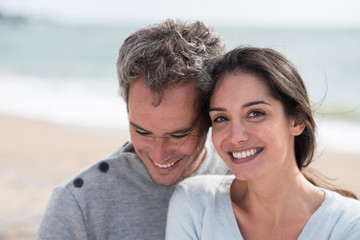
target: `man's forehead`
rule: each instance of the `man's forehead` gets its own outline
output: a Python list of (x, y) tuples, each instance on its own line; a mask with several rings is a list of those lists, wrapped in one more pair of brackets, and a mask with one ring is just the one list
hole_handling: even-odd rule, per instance
[(161, 103), (154, 105), (153, 103), (158, 99), (159, 95), (156, 93), (152, 92), (149, 88), (145, 87), (141, 79), (137, 79), (137, 80), (130, 84), (128, 104), (130, 105), (133, 103), (141, 102), (141, 103), (149, 105), (153, 105), (153, 107), (158, 107), (162, 105), (171, 105), (175, 107), (179, 105), (186, 105), (190, 108), (193, 108), (195, 102), (199, 95), (199, 91), (194, 82), (185, 85), (180, 83), (174, 84), (168, 87), (161, 92)]
[(169, 92), (177, 92), (183, 90), (181, 89), (185, 89), (199, 92), (199, 90), (197, 86), (196, 85), (195, 81), (191, 81), (186, 79), (184, 79), (178, 82), (172, 84), (160, 86), (162, 85), (161, 83), (157, 84), (156, 83), (152, 83), (153, 87), (148, 84), (144, 82), (144, 77), (139, 77), (132, 82), (130, 84), (129, 93), (132, 89), (138, 92), (142, 92), (144, 94), (149, 95), (153, 97), (159, 95), (157, 94), (162, 93), (165, 95)]
[(153, 105), (154, 95), (151, 90), (145, 87), (141, 79), (138, 79), (130, 85), (128, 105), (129, 121), (137, 128), (152, 132), (164, 133), (180, 131), (184, 131), (191, 128), (199, 114), (195, 107), (195, 103), (198, 97), (198, 91), (195, 83), (184, 85), (176, 84), (164, 90), (162, 101), (156, 106)]
[(176, 131), (180, 129), (190, 128), (195, 121), (198, 115), (193, 106), (179, 103), (178, 105), (174, 104), (174, 106), (170, 104), (166, 101), (163, 101), (159, 106), (155, 107), (151, 104), (147, 103), (141, 104), (136, 103), (132, 104), (132, 101), (129, 105), (129, 121), (133, 122), (138, 126), (148, 130), (151, 129), (157, 129), (167, 131)]

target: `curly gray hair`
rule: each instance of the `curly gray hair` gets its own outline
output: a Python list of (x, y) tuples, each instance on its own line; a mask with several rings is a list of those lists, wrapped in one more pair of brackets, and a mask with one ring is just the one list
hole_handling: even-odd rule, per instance
[(225, 50), (222, 40), (219, 35), (214, 32), (212, 28), (207, 27), (202, 23), (198, 21), (188, 25), (179, 21), (169, 20), (162, 23), (143, 28), (130, 35), (124, 42), (120, 49), (117, 64), (118, 79), (120, 86), (120, 92), (127, 104), (128, 100), (129, 88), (130, 83), (139, 77), (143, 77), (144, 85), (152, 91), (157, 97), (155, 105), (160, 105), (162, 98), (162, 93), (164, 89), (173, 84), (180, 82), (185, 84), (194, 81), (199, 89), (201, 94), (199, 95), (204, 95), (209, 91), (211, 84), (209, 73), (210, 66), (213, 59), (223, 54)]

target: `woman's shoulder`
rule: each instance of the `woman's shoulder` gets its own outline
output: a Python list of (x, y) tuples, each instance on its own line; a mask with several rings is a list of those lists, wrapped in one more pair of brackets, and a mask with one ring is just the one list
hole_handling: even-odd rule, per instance
[(324, 189), (323, 190), (326, 195), (324, 203), (326, 210), (334, 216), (338, 216), (338, 219), (342, 221), (348, 221), (355, 222), (353, 221), (360, 223), (360, 201), (355, 199), (343, 196), (336, 192)]
[(325, 189), (321, 189), (326, 193), (325, 202), (329, 203), (329, 206), (334, 208), (335, 209), (343, 211), (347, 211), (353, 209), (351, 210), (356, 210), (360, 209), (360, 202), (359, 200), (347, 197), (344, 196), (336, 192), (329, 190)]
[(177, 188), (181, 188), (186, 189), (197, 191), (198, 189), (209, 190), (217, 189), (221, 187), (227, 186), (233, 181), (234, 177), (233, 175), (197, 175), (199, 176), (195, 176), (187, 178), (183, 180), (178, 184)]
[[(332, 236), (334, 236), (334, 239), (360, 239), (360, 201), (355, 199), (343, 196), (338, 193), (329, 190), (323, 189), (326, 195), (325, 200), (323, 204), (323, 211), (325, 212), (323, 222), (326, 221), (328, 226), (332, 226), (331, 228)], [(338, 238), (335, 237), (338, 236)]]
[(217, 192), (222, 191), (228, 191), (230, 185), (234, 178), (234, 175), (223, 176), (225, 175), (200, 175), (196, 176), (190, 177), (181, 181), (176, 187), (174, 195), (182, 195), (183, 197), (187, 197), (193, 199), (198, 198), (204, 198), (208, 199), (210, 195), (211, 196), (215, 196)]
[(182, 216), (186, 216), (190, 215), (194, 218), (198, 219), (199, 223), (203, 221), (197, 218), (200, 216), (203, 216), (208, 209), (214, 208), (214, 204), (218, 198), (222, 198), (229, 195), (230, 185), (234, 178), (233, 176), (215, 175), (201, 175), (187, 178), (179, 183), (176, 188), (171, 198), (169, 207), (169, 211), (171, 216)]
[(310, 219), (302, 233), (300, 239), (360, 239), (360, 202), (354, 199), (343, 196), (336, 192), (322, 188), (320, 188), (325, 194), (325, 199), (321, 205)]

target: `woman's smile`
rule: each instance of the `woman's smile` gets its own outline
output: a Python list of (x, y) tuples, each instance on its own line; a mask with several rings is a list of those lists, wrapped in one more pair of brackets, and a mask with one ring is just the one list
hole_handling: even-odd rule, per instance
[(263, 148), (251, 148), (246, 150), (240, 151), (233, 151), (229, 152), (229, 155), (232, 160), (232, 162), (236, 164), (243, 163), (250, 161), (254, 159), (262, 152)]
[(285, 161), (295, 161), (293, 151), (292, 153), (294, 135), (291, 132), (291, 125), (285, 114), (284, 110), (280, 101), (270, 96), (267, 87), (262, 83), (258, 77), (248, 73), (238, 72), (237, 73), (225, 75), (220, 82), (219, 86), (215, 90), (211, 98), (209, 114), (212, 121), (212, 135), (215, 148), (237, 178), (245, 180), (257, 179), (259, 177), (264, 176), (276, 169), (283, 169)]

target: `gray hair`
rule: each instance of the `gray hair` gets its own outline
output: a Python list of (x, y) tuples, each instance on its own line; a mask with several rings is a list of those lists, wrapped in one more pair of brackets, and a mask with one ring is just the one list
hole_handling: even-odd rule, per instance
[(201, 95), (204, 95), (210, 90), (211, 82), (209, 71), (212, 60), (224, 53), (225, 49), (223, 42), (219, 35), (214, 32), (212, 28), (207, 27), (202, 23), (198, 21), (188, 25), (179, 21), (167, 20), (165, 22), (140, 29), (128, 37), (124, 42), (120, 49), (117, 64), (118, 79), (120, 86), (120, 92), (127, 104), (128, 100), (129, 88), (132, 81), (140, 77), (143, 77), (144, 86), (150, 89), (157, 97), (156, 105), (159, 105), (162, 99), (162, 92), (169, 86), (180, 82), (186, 84), (194, 81), (199, 89)]

